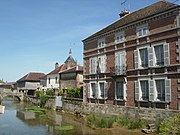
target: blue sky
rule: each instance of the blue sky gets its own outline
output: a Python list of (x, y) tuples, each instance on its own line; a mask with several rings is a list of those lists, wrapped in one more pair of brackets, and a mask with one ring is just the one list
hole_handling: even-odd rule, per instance
[[(101, 29), (118, 20), (119, 18), (118, 14), (119, 14), (121, 10), (128, 9), (132, 12), (141, 8), (149, 5), (158, 1), (159, 0), (128, 0), (124, 6), (120, 4), (125, 0), (0, 0), (0, 57), (1, 61), (0, 66), (0, 79), (10, 82), (11, 81), (16, 81), (26, 74), (30, 72), (40, 72), (47, 73), (54, 69), (54, 64), (57, 62), (61, 64), (65, 61), (69, 54), (69, 49), (72, 48), (72, 54), (79, 64), (83, 65), (83, 45), (82, 40)], [(174, 2), (176, 0), (169, 0), (170, 2)], [(179, 0), (176, 4), (180, 4)]]

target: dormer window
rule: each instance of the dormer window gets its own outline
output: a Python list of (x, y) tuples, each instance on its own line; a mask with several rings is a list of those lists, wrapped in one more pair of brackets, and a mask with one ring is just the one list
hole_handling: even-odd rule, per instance
[(121, 43), (125, 41), (125, 37), (123, 32), (119, 32), (121, 33), (116, 33), (115, 36), (115, 42), (117, 43)]
[(105, 46), (105, 39), (100, 39), (98, 42), (98, 48), (104, 48)]
[(149, 32), (148, 25), (146, 25), (148, 24), (137, 27), (136, 33), (137, 37), (140, 37), (147, 36)]

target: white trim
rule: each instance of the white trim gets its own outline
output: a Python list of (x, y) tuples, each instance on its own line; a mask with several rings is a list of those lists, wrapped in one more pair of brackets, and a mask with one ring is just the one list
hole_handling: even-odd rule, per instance
[[(114, 39), (115, 38), (114, 40), (116, 44), (125, 42), (125, 35), (124, 31), (119, 32), (115, 33)], [(119, 37), (122, 36), (123, 37), (122, 41), (117, 41), (117, 37)]]
[[(149, 28), (147, 22), (146, 24), (140, 25), (136, 27), (136, 34), (137, 38), (145, 37), (145, 36), (149, 35)], [(141, 33), (144, 28), (145, 30), (146, 28), (146, 34), (144, 34), (142, 33), (142, 35), (139, 35), (139, 30), (141, 30)]]
[(106, 81), (98, 81), (98, 97), (96, 98), (100, 99), (104, 99), (104, 98), (100, 96), (101, 92), (100, 85), (100, 83), (104, 83), (104, 95), (105, 93), (105, 85)]
[[(98, 40), (98, 47), (100, 49), (105, 47), (106, 46), (105, 39), (106, 38), (102, 38)], [(99, 43), (103, 43), (102, 42), (104, 43), (103, 46), (99, 46)]]

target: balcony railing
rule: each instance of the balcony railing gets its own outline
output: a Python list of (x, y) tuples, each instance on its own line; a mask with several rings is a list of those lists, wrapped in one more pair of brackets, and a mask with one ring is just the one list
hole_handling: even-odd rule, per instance
[(126, 75), (126, 65), (121, 65), (123, 66), (119, 66), (111, 67), (110, 69), (110, 73), (116, 76), (121, 75)]

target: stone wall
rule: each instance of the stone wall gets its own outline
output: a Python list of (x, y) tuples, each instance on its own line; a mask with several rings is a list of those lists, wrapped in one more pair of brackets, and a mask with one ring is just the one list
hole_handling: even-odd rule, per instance
[[(153, 122), (162, 120), (167, 117), (175, 113), (180, 113), (180, 111), (164, 109), (143, 108), (133, 107), (127, 107), (118, 105), (106, 104), (83, 103), (81, 100), (68, 100), (64, 99), (63, 103), (63, 107), (62, 109), (69, 112), (74, 113), (86, 114), (93, 113), (106, 115), (123, 117), (134, 118), (139, 118), (144, 119), (150, 122)], [(45, 106), (45, 107), (49, 108), (56, 109), (56, 103), (55, 98), (50, 98), (47, 102)], [(28, 97), (27, 100), (37, 105), (40, 104), (40, 100), (38, 98), (32, 97)]]
[(81, 102), (74, 102), (64, 101), (64, 105), (63, 108), (64, 110), (76, 113), (78, 112), (79, 113), (86, 114), (93, 113), (106, 115), (123, 117), (134, 118), (138, 118), (144, 119), (150, 122), (153, 122), (162, 120), (167, 117), (175, 113), (180, 113), (180, 111), (173, 110), (159, 109), (147, 108), (129, 107), (120, 106), (116, 105), (106, 104), (96, 104), (90, 103), (86, 104)]

